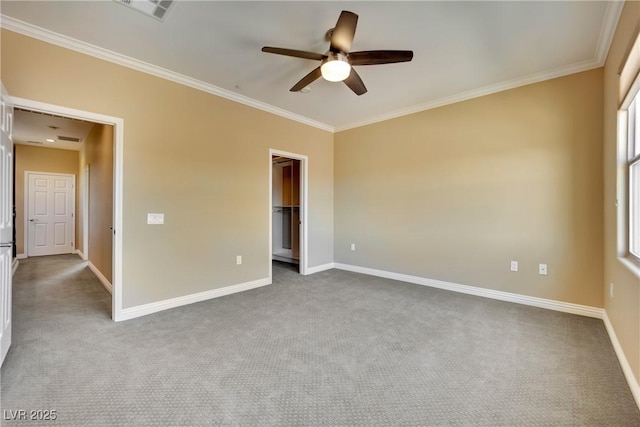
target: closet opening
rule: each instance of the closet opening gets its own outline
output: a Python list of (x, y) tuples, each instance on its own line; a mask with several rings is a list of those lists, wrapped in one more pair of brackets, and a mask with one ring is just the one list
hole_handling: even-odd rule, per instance
[(304, 225), (306, 192), (305, 187), (305, 178), (306, 158), (288, 153), (276, 152), (271, 150), (270, 154), (271, 168), (271, 204), (270, 212), (271, 218), (271, 261), (296, 271), (305, 275), (305, 229)]

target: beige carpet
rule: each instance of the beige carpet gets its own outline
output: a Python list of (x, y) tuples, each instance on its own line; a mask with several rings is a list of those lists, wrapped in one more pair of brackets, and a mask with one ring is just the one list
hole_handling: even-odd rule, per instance
[(302, 277), (283, 264), (275, 264), (273, 285), (116, 324), (110, 320), (110, 296), (76, 256), (56, 256), (23, 260), (14, 278), (14, 342), (1, 372), (2, 412), (22, 410), (56, 410), (57, 421), (35, 423), (2, 421), (2, 425), (133, 426), (240, 425), (244, 426), (325, 425), (386, 426), (390, 425), (467, 426), (640, 426), (640, 416), (611, 347), (602, 321), (335, 270)]

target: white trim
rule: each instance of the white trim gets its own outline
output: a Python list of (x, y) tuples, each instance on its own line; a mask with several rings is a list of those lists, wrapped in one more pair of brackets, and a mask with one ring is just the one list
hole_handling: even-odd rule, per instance
[(274, 155), (294, 159), (300, 161), (301, 188), (300, 201), (300, 206), (302, 226), (302, 230), (299, 260), (299, 273), (307, 276), (308, 264), (308, 171), (309, 167), (308, 162), (308, 156), (274, 149), (269, 149), (268, 195), (268, 205), (269, 209), (268, 216), (269, 244), (269, 254), (268, 261), (269, 281), (272, 281), (273, 237), (272, 223), (273, 207), (272, 193), (273, 177), (273, 166), (272, 159)]
[(12, 276), (16, 274), (15, 273), (19, 265), (19, 260), (16, 258), (14, 258), (12, 264)]
[(620, 17), (624, 6), (625, 1), (612, 1), (608, 2), (599, 37), (595, 56), (595, 60), (601, 65), (598, 66), (603, 66), (606, 60), (617, 26)]
[(20, 108), (26, 109), (37, 112), (48, 113), (56, 113), (54, 114), (70, 118), (74, 118), (103, 124), (116, 125), (123, 121), (123, 119), (105, 115), (66, 107), (37, 101), (13, 96), (11, 96), (12, 101)]
[(242, 104), (323, 130), (333, 132), (334, 127), (303, 116), (233, 92), (188, 76), (135, 59), (52, 31), (16, 19), (3, 14), (0, 17), (0, 26), (11, 31), (21, 34), (78, 52), (132, 69), (171, 81)]
[(384, 114), (360, 121), (333, 126), (230, 91), (208, 83), (84, 42), (16, 19), (5, 15), (0, 14), (0, 27), (40, 40), (139, 71), (149, 74), (264, 111), (333, 133), (367, 125), (487, 95), (600, 67), (604, 65), (624, 3), (623, 1), (610, 1), (607, 6), (595, 53), (592, 59), (551, 70), (522, 77), (442, 98)]
[(113, 186), (114, 190), (113, 211), (114, 229), (112, 278), (113, 282), (112, 311), (112, 319), (118, 322), (122, 309), (122, 245), (123, 225), (123, 155), (124, 133), (124, 120), (121, 118), (80, 110), (65, 107), (16, 97), (11, 97), (16, 107), (42, 112), (55, 114), (114, 126), (114, 161)]
[(76, 215), (76, 175), (74, 174), (57, 173), (34, 171), (25, 171), (24, 174), (23, 188), (24, 194), (24, 226), (23, 230), (24, 240), (24, 248), (26, 257), (29, 257), (29, 222), (28, 218), (30, 213), (29, 209), (30, 203), (30, 179), (29, 175), (32, 174), (52, 176), (59, 176), (67, 178), (72, 177), (72, 216), (74, 225), (72, 228), (72, 235), (73, 247), (69, 253), (76, 253), (75, 247), (76, 248), (75, 242), (76, 235), (75, 231)]
[(267, 278), (257, 280), (202, 292), (170, 299), (128, 308), (122, 310), (119, 320), (127, 320), (143, 316), (165, 310), (195, 303), (236, 293), (268, 285), (270, 284), (270, 280)]
[(26, 259), (28, 258), (26, 254), (22, 253), (16, 255), (16, 259)]
[(75, 254), (77, 254), (81, 259), (86, 261), (88, 259), (86, 259), (84, 254), (81, 250), (77, 249), (75, 250)]
[(604, 310), (600, 308), (534, 297), (506, 292), (471, 286), (442, 281), (420, 277), (351, 265), (336, 263), (334, 268), (380, 277), (447, 290), (467, 294), (526, 305), (595, 318), (602, 319), (604, 315)]
[(112, 317), (114, 321), (118, 321), (123, 309), (122, 294), (123, 296), (123, 198), (124, 142), (124, 119), (117, 119), (117, 123), (114, 124), (114, 153), (113, 176), (114, 195), (113, 206), (113, 240), (112, 259), (114, 260), (112, 268), (112, 278), (114, 289), (112, 300)]
[(508, 90), (581, 72), (601, 67), (604, 65), (625, 1), (610, 1), (607, 5), (595, 53), (592, 59), (546, 71), (525, 76), (442, 98), (384, 114), (360, 121), (335, 126), (334, 133), (363, 126), (428, 110)]
[(490, 85), (469, 91), (445, 97), (380, 115), (367, 119), (356, 122), (349, 123), (335, 127), (335, 132), (343, 131), (413, 114), (476, 98), (493, 94), (516, 88), (573, 74), (597, 68), (602, 66), (597, 60), (590, 60), (552, 70), (534, 74)]
[(309, 267), (307, 270), (307, 275), (309, 275), (328, 270), (336, 268), (334, 263), (329, 263), (325, 264), (313, 267)]
[(640, 408), (640, 386), (626, 357), (622, 348), (606, 311), (604, 311), (603, 320), (610, 339), (626, 380), (630, 388), (637, 406)]
[(81, 226), (83, 231), (83, 249), (84, 253), (82, 257), (85, 261), (89, 259), (89, 193), (90, 179), (89, 181), (90, 166), (91, 165), (87, 164), (84, 169), (81, 181), (82, 186), (81, 187), (82, 192), (81, 196), (82, 200), (82, 222)]
[(113, 286), (91, 261), (90, 262), (89, 260), (87, 264), (89, 268), (99, 280), (110, 294), (113, 294)]
[(640, 266), (633, 260), (629, 257), (625, 256), (622, 256), (617, 258), (619, 262), (633, 274), (637, 277), (640, 278)]

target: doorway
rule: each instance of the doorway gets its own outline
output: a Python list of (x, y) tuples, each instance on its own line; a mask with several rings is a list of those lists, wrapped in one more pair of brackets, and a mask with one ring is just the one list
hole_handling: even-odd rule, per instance
[[(57, 117), (94, 123), (109, 131), (108, 137), (111, 162), (109, 168), (108, 184), (104, 183), (109, 190), (104, 192), (104, 196), (109, 200), (109, 217), (108, 226), (100, 231), (105, 233), (103, 237), (108, 243), (108, 248), (104, 251), (108, 252), (109, 266), (106, 274), (95, 274), (111, 293), (111, 318), (116, 321), (122, 320), (122, 241), (120, 231), (122, 227), (122, 171), (123, 149), (123, 119), (90, 112), (14, 97), (12, 100), (17, 108), (47, 116)], [(77, 192), (78, 197), (82, 199), (82, 204), (76, 208), (76, 214), (85, 214), (75, 229), (82, 234), (81, 239), (76, 243), (88, 248), (91, 244), (92, 235), (86, 232), (87, 228), (84, 223), (87, 222), (88, 207), (85, 203), (88, 193), (83, 186), (90, 183), (97, 185), (101, 180), (85, 176), (89, 169), (79, 165), (78, 170), (80, 176), (77, 183), (81, 188)], [(91, 173), (98, 173), (99, 165), (94, 168), (91, 164)], [(100, 253), (92, 247), (94, 256)], [(86, 258), (87, 254), (79, 253), (82, 258)]]
[(273, 277), (272, 261), (283, 262), (292, 265), (300, 274), (305, 275), (307, 268), (307, 203), (308, 197), (307, 176), (308, 160), (307, 156), (271, 149), (269, 153), (269, 240), (270, 258), (269, 277)]

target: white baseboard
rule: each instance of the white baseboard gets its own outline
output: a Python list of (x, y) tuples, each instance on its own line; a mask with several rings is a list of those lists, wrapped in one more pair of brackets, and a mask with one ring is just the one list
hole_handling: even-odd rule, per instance
[(16, 255), (16, 259), (26, 259), (27, 257), (27, 255), (23, 253), (22, 254), (18, 254)]
[(307, 268), (306, 275), (308, 275), (328, 270), (335, 268), (335, 263), (328, 263), (326, 264), (313, 267)]
[(76, 249), (75, 252), (80, 258), (86, 261), (87, 259), (82, 251), (78, 249)]
[(624, 375), (637, 405), (640, 409), (640, 386), (626, 357), (623, 351), (614, 329), (605, 310), (604, 312), (603, 321), (613, 347), (622, 369)]
[(88, 264), (89, 269), (93, 272), (107, 290), (111, 295), (113, 292), (112, 287), (113, 289), (112, 285), (106, 278), (97, 268), (90, 260)]
[(232, 294), (260, 287), (265, 286), (270, 284), (269, 278), (265, 278), (257, 280), (202, 292), (147, 304), (123, 309), (117, 321), (127, 320), (143, 316), (165, 310)]
[(594, 318), (603, 319), (604, 315), (604, 309), (600, 308), (534, 297), (477, 287), (430, 279), (421, 277), (356, 266), (346, 264), (336, 263), (334, 268), (380, 277), (426, 286), (462, 293), (542, 308), (563, 312), (581, 315)]
[(12, 276), (14, 275), (19, 265), (19, 260), (16, 258), (14, 258), (12, 264)]

